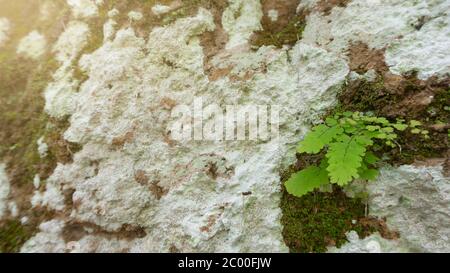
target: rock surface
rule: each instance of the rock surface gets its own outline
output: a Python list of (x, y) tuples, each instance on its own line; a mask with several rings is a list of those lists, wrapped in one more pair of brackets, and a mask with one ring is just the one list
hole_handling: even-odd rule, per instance
[[(353, 0), (348, 3), (346, 7), (334, 7), (328, 16), (318, 12), (312, 12), (308, 17), (304, 33), (303, 41), (314, 45), (318, 45), (338, 54), (344, 54), (352, 43), (362, 42), (374, 49), (381, 49), (386, 48), (386, 61), (393, 73), (399, 74), (416, 70), (420, 79), (426, 79), (433, 75), (446, 76), (450, 73), (450, 59), (447, 52), (449, 42), (450, 20), (450, 0), (442, 0), (413, 1), (395, 0), (384, 1), (376, 0)], [(302, 1), (298, 10), (307, 9), (313, 10), (319, 1)]]
[[(284, 51), (265, 47), (256, 52), (246, 51), (220, 61), (234, 66), (233, 73), (240, 74), (262, 65), (267, 67), (267, 73), (258, 73), (244, 84), (224, 78), (216, 82), (210, 81), (203, 71), (203, 52), (198, 36), (215, 28), (212, 14), (201, 8), (196, 16), (179, 20), (173, 24), (153, 30), (147, 40), (137, 37), (131, 28), (119, 30), (114, 40), (106, 43), (94, 53), (82, 57), (80, 65), (90, 78), (82, 85), (71, 108), (76, 110), (70, 119), (71, 125), (65, 134), (67, 140), (83, 144), (83, 150), (75, 155), (73, 164), (59, 165), (48, 181), (46, 192), (37, 194), (33, 199), (35, 204), (45, 205), (56, 210), (71, 210), (70, 217), (76, 221), (93, 223), (109, 232), (116, 232), (125, 225), (145, 228), (146, 236), (130, 242), (131, 251), (167, 251), (174, 248), (184, 251), (240, 251), (286, 251), (281, 235), (279, 200), (279, 170), (289, 147), (297, 141), (299, 132), (304, 131), (309, 120), (334, 102), (334, 91), (343, 83), (348, 72), (346, 63), (323, 50), (300, 43), (290, 51), (291, 62)], [(200, 142), (172, 143), (167, 141), (166, 131), (169, 125), (170, 113), (163, 102), (169, 99), (176, 104), (191, 104), (195, 97), (202, 97), (205, 102), (215, 102), (221, 105), (244, 104), (273, 104), (287, 106), (280, 114), (280, 138), (265, 142)], [(62, 192), (70, 189), (74, 191), (72, 197), (74, 208), (64, 206)], [(260, 10), (241, 13), (246, 17), (260, 14)], [(211, 176), (210, 165), (217, 169)], [(252, 192), (251, 196), (243, 196), (242, 192)], [(238, 44), (246, 43), (245, 37), (239, 40)], [(59, 115), (48, 107), (51, 115)], [(233, 28), (233, 32), (244, 33)], [(38, 248), (39, 244), (30, 244)]]
[[(174, 6), (155, 5), (154, 9), (110, 10), (105, 19), (100, 11), (104, 1), (82, 0), (67, 0), (71, 15), (56, 43), (47, 47), (48, 38), (35, 31), (22, 39), (16, 52), (33, 59), (38, 59), (51, 49), (59, 66), (44, 91), (45, 111), (54, 119), (70, 118), (63, 140), (79, 144), (83, 148), (73, 155), (73, 162), (59, 163), (51, 176), (43, 182), (35, 178), (35, 191), (30, 201), (34, 208), (44, 208), (55, 212), (53, 219), (40, 224), (38, 233), (22, 247), (21, 252), (285, 252), (280, 219), (280, 172), (295, 161), (295, 145), (328, 108), (336, 104), (336, 95), (347, 79), (362, 77), (373, 79), (378, 75), (372, 70), (361, 76), (353, 71), (350, 75), (348, 49), (358, 41), (386, 53), (384, 59), (392, 73), (400, 74), (417, 70), (421, 79), (444, 77), (450, 72), (449, 37), (450, 0), (412, 1), (397, 0), (381, 1), (353, 0), (324, 12), (323, 1), (299, 1), (299, 11), (306, 11), (304, 37), (293, 45), (280, 48), (265, 46), (252, 50), (249, 43), (254, 32), (262, 30), (263, 6), (259, 0), (228, 0), (222, 14), (215, 14), (216, 10), (200, 7), (192, 14), (175, 18), (168, 24), (140, 27), (148, 16), (168, 16)], [(387, 241), (376, 234), (362, 240), (349, 233), (349, 244), (332, 252), (357, 252), (450, 251), (450, 181), (442, 175), (441, 167), (423, 167), (403, 166), (397, 169), (384, 169), (378, 181), (369, 186), (371, 214), (387, 218), (389, 227), (400, 232), (400, 241)], [(173, 139), (171, 110), (182, 105), (192, 106), (197, 98), (202, 98), (204, 106), (214, 104), (223, 110), (228, 105), (271, 105), (280, 107), (277, 136), (268, 140), (244, 141), (209, 141), (177, 140)], [(0, 166), (0, 214), (8, 208), (9, 183)], [(83, 51), (99, 31), (92, 27), (92, 20), (98, 20), (102, 33), (99, 47), (85, 55)], [(10, 26), (7, 19), (0, 18), (0, 47), (7, 39)], [(209, 32), (210, 37), (225, 36), (226, 42), (204, 41)], [(272, 9), (269, 15), (276, 22), (279, 13)]]
[(348, 243), (340, 248), (333, 247), (328, 249), (328, 252), (333, 253), (404, 253), (408, 251), (400, 246), (399, 242), (391, 240), (387, 240), (383, 238), (377, 233), (363, 239), (360, 239), (358, 235), (355, 231), (350, 231), (347, 235)]
[(383, 169), (379, 178), (376, 183), (370, 184), (368, 188), (370, 195), (370, 204), (371, 214), (382, 217), (386, 217), (388, 225), (391, 229), (399, 231), (402, 245), (415, 252), (450, 252), (450, 178), (443, 175), (441, 165), (428, 167), (402, 166), (397, 169)]

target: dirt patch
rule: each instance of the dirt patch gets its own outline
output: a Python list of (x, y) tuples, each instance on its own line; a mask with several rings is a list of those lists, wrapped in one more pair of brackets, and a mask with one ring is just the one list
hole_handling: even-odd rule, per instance
[(125, 144), (127, 143), (131, 143), (134, 138), (134, 133), (130, 131), (131, 132), (127, 132), (125, 135), (118, 137), (113, 138), (112, 142), (112, 146), (117, 149), (122, 149)]
[(364, 43), (359, 42), (353, 44), (349, 47), (348, 52), (350, 70), (354, 71), (360, 74), (363, 74), (372, 69), (378, 72), (385, 72), (389, 69), (385, 63), (385, 49), (370, 49), (368, 45)]
[(81, 222), (73, 221), (66, 224), (61, 235), (66, 243), (73, 241), (79, 241), (84, 237), (88, 235), (93, 235), (109, 239), (129, 240), (130, 241), (136, 239), (145, 237), (146, 233), (144, 229), (140, 227), (136, 227), (129, 225), (124, 225), (117, 231), (112, 232), (105, 230), (99, 226), (91, 223), (85, 222)]
[(314, 10), (320, 12), (324, 13), (324, 15), (330, 15), (333, 8), (336, 7), (346, 7), (349, 2), (351, 2), (351, 0), (321, 0), (315, 5)]
[(201, 227), (200, 230), (202, 232), (210, 232), (211, 227), (215, 224), (217, 220), (215, 215), (210, 215), (208, 218), (208, 220), (206, 225)]
[(168, 189), (163, 188), (159, 185), (159, 181), (150, 181), (150, 180), (146, 173), (142, 170), (137, 170), (134, 177), (136, 182), (137, 182), (143, 186), (148, 187), (149, 189), (157, 199), (158, 200), (159, 200), (168, 193)]
[(390, 240), (394, 240), (399, 239), (400, 235), (397, 231), (390, 230), (387, 225), (386, 220), (385, 218), (381, 219), (373, 217), (367, 217), (359, 220), (359, 224), (366, 230), (374, 230), (378, 231), (383, 238)]
[(169, 248), (169, 253), (181, 253), (181, 252), (173, 243)]

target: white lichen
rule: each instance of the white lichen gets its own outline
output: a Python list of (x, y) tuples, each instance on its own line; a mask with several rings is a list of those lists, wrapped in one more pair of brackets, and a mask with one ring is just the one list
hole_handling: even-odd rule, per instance
[(76, 18), (88, 18), (98, 16), (98, 5), (102, 4), (102, 1), (86, 0), (67, 0), (67, 4), (71, 7), (73, 16)]
[(103, 28), (103, 34), (104, 42), (105, 42), (112, 39), (115, 34), (116, 30), (117, 23), (116, 21), (112, 19), (108, 19), (104, 25)]
[(67, 248), (66, 244), (64, 240), (61, 235), (65, 225), (63, 221), (57, 220), (52, 220), (39, 225), (40, 232), (35, 235), (22, 246), (21, 252), (32, 253), (39, 253), (58, 252), (62, 253), (66, 252)]
[(25, 216), (21, 217), (20, 221), (22, 225), (27, 225), (29, 222), (29, 217)]
[(19, 216), (19, 209), (16, 202), (15, 201), (11, 201), (9, 202), (8, 203), (8, 209), (11, 216), (15, 218)]
[(420, 30), (409, 34), (389, 46), (386, 51), (386, 61), (389, 66), (391, 71), (397, 74), (404, 74), (413, 71), (417, 71), (419, 79), (425, 80), (433, 76), (437, 76), (441, 78), (450, 76), (450, 56), (449, 52), (450, 40), (450, 11), (450, 4), (444, 16), (432, 19), (421, 27)]
[(35, 189), (39, 189), (41, 180), (40, 181), (40, 176), (36, 174), (34, 178), (33, 179), (33, 184)]
[(327, 252), (334, 253), (400, 253), (407, 252), (407, 250), (401, 247), (398, 241), (394, 240), (388, 240), (383, 238), (377, 233), (371, 235), (361, 240), (358, 235), (355, 231), (351, 231), (346, 234), (349, 242), (338, 248), (334, 247), (329, 248)]
[(37, 140), (38, 149), (38, 153), (41, 159), (47, 157), (48, 153), (48, 146), (44, 141), (44, 137), (42, 137)]
[(65, 31), (61, 34), (53, 48), (57, 59), (61, 65), (53, 75), (53, 80), (47, 87), (44, 93), (46, 103), (45, 106), (45, 111), (51, 116), (59, 118), (72, 113), (75, 109), (75, 96), (80, 82), (73, 77), (74, 72), (73, 63), (87, 44), (89, 36), (89, 28), (86, 23), (79, 21), (70, 21)]
[[(252, 72), (254, 76), (238, 84), (225, 77), (215, 82), (209, 80), (203, 69), (204, 54), (199, 38), (203, 32), (215, 30), (212, 13), (200, 8), (197, 16), (179, 19), (168, 26), (153, 28), (147, 40), (137, 37), (132, 28), (120, 29), (113, 39), (94, 52), (81, 58), (80, 66), (89, 77), (82, 85), (76, 98), (76, 110), (70, 118), (71, 125), (64, 135), (67, 140), (83, 144), (83, 149), (74, 155), (73, 163), (58, 166), (46, 184), (46, 191), (54, 191), (73, 190), (72, 200), (76, 207), (70, 214), (71, 219), (95, 224), (108, 231), (116, 231), (125, 225), (143, 227), (147, 234), (144, 238), (128, 241), (129, 250), (133, 252), (156, 252), (167, 251), (173, 246), (183, 251), (228, 252), (268, 251), (273, 252), (288, 251), (281, 237), (279, 168), (291, 162), (295, 154), (295, 144), (307, 129), (309, 122), (335, 102), (335, 93), (348, 75), (348, 67), (345, 61), (322, 49), (299, 43), (290, 50), (262, 47), (256, 52), (248, 51), (226, 56), (212, 62), (235, 67), (232, 72), (239, 75)], [(280, 114), (280, 137), (267, 142), (191, 142), (170, 144), (165, 135), (171, 121), (170, 113), (161, 102), (168, 98), (179, 104), (191, 104), (195, 97), (202, 97), (205, 103), (214, 102), (223, 105), (247, 104), (264, 105), (283, 105), (284, 109)], [(247, 17), (246, 13), (260, 14), (260, 3), (256, 12), (245, 9), (251, 1), (242, 4), (242, 16)], [(138, 183), (135, 176), (138, 171), (146, 175), (149, 185)], [(130, 137), (119, 147), (113, 147), (114, 138)], [(208, 166), (213, 164), (218, 168), (215, 177), (208, 174)], [(80, 251), (86, 251), (87, 239), (78, 241)], [(248, 28), (236, 41), (246, 43)], [(159, 193), (151, 192), (152, 184), (164, 190)], [(238, 33), (232, 27), (229, 34)], [(241, 195), (251, 190), (251, 196)], [(50, 208), (54, 208), (50, 201), (46, 203)], [(266, 67), (266, 71), (261, 73), (261, 67)]]
[(119, 10), (118, 10), (115, 8), (113, 9), (107, 12), (109, 13), (107, 14), (109, 18), (113, 18), (119, 15), (120, 14)]
[(36, 189), (30, 201), (33, 208), (40, 207), (48, 207), (53, 209), (57, 211), (61, 211), (65, 208), (64, 197), (62, 193), (62, 189), (56, 185), (52, 184), (47, 184), (45, 192), (41, 192)]
[(158, 4), (152, 7), (152, 11), (155, 15), (160, 16), (167, 13), (171, 11), (171, 7), (169, 6)]
[(21, 39), (17, 48), (17, 54), (19, 54), (23, 55), (32, 59), (38, 59), (44, 54), (45, 54), (47, 43), (45, 38), (42, 34), (37, 31), (32, 31), (32, 32), (28, 34), (28, 35)]
[(0, 47), (1, 47), (7, 42), (9, 38), (9, 34), (11, 27), (10, 21), (6, 18), (0, 18)]
[(9, 180), (6, 173), (6, 168), (5, 164), (0, 164), (0, 219), (2, 219), (7, 211), (8, 206), (7, 203), (10, 191), (10, 187)]
[(278, 16), (279, 16), (278, 10), (274, 9), (270, 9), (272, 10), (269, 10), (267, 15), (270, 19), (272, 22), (276, 22), (278, 20)]
[(141, 12), (135, 11), (130, 11), (128, 14), (128, 16), (129, 20), (134, 21), (139, 21), (143, 19), (143, 14)]
[(259, 0), (230, 0), (229, 5), (224, 11), (222, 17), (222, 24), (229, 37), (229, 41), (227, 43), (226, 48), (229, 49), (247, 44), (252, 34), (256, 31), (262, 29), (261, 22), (260, 22), (263, 16), (262, 6)]
[(40, 6), (39, 8), (40, 20), (45, 21), (51, 20), (52, 19), (52, 15), (56, 10), (58, 8), (55, 1), (51, 0), (44, 0)]
[(323, 47), (338, 54), (345, 54), (350, 44), (358, 42), (366, 43), (370, 48), (379, 49), (388, 48), (386, 54), (386, 60), (392, 72), (399, 74), (416, 70), (419, 71), (419, 78), (425, 79), (433, 75), (444, 76), (449, 73), (450, 59), (448, 52), (449, 36), (450, 31), (449, 20), (450, 0), (435, 1), (395, 0), (384, 1), (376, 0), (353, 0), (344, 7), (334, 7), (328, 16), (314, 10), (317, 1), (304, 1), (300, 4), (299, 9), (306, 8), (314, 11), (308, 16), (306, 26), (303, 35), (303, 42)]

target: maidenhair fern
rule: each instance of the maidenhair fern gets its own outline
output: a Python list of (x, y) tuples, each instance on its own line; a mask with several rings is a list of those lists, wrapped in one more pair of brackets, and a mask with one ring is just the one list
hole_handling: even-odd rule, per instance
[(341, 114), (336, 114), (332, 117), (328, 117), (324, 123), (313, 128), (299, 144), (297, 150), (299, 153), (316, 154), (324, 151), (325, 155), (319, 166), (311, 166), (292, 175), (285, 185), (288, 192), (296, 196), (301, 196), (323, 185), (331, 183), (337, 184), (343, 186), (355, 179), (374, 180), (378, 175), (378, 170), (373, 167), (380, 159), (370, 151), (374, 146), (379, 144), (388, 146), (394, 148), (397, 144), (396, 140), (397, 136), (396, 131), (403, 131), (409, 128), (413, 134), (420, 134), (428, 139), (428, 131), (420, 129), (421, 123), (413, 120), (408, 125), (403, 119), (397, 119), (396, 122), (391, 122), (383, 117), (377, 117), (357, 112), (346, 112)]

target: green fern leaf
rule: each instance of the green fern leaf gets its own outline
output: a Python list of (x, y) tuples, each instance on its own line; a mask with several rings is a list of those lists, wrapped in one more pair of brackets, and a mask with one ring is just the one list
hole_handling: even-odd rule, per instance
[(293, 195), (299, 197), (304, 195), (323, 185), (328, 184), (329, 182), (328, 174), (325, 168), (315, 166), (311, 166), (303, 170), (292, 175), (288, 181), (286, 181), (285, 185), (288, 192)]
[(339, 126), (335, 126), (329, 127), (325, 124), (321, 124), (313, 128), (313, 130), (309, 133), (307, 135), (304, 140), (300, 142), (297, 149), (299, 153), (306, 153), (315, 154), (319, 152), (323, 149), (325, 145), (327, 145), (338, 135), (343, 133), (343, 129)]
[(359, 177), (358, 170), (361, 166), (364, 155), (366, 151), (365, 145), (361, 144), (361, 141), (357, 141), (354, 137), (345, 141), (330, 144), (328, 152), (326, 156), (328, 159), (328, 163), (329, 165), (327, 169), (329, 173), (332, 183), (336, 183), (341, 186), (345, 185), (354, 179)]

